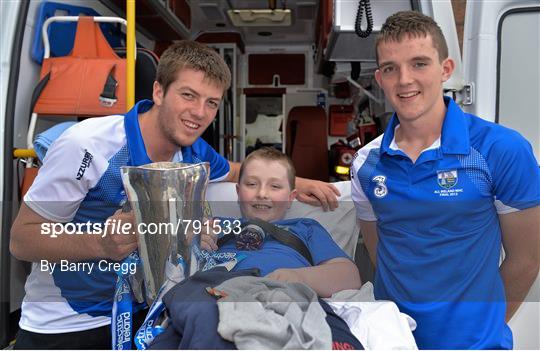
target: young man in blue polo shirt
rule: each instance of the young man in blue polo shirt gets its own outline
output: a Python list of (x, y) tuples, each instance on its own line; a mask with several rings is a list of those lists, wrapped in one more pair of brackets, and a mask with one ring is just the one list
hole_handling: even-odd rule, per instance
[[(16, 258), (34, 263), (25, 286), (26, 295), (21, 308), (20, 332), (14, 348), (35, 349), (91, 349), (110, 348), (111, 342), (110, 324), (116, 274), (114, 263), (121, 260), (137, 248), (137, 235), (123, 235), (119, 223), (132, 223), (132, 215), (119, 210), (126, 197), (121, 180), (120, 167), (126, 165), (137, 166), (153, 162), (168, 161), (191, 163), (209, 162), (211, 167), (210, 181), (237, 180), (239, 164), (228, 162), (199, 137), (215, 118), (224, 93), (230, 85), (231, 77), (227, 64), (213, 49), (197, 42), (183, 41), (172, 45), (162, 54), (153, 88), (153, 101), (142, 100), (127, 114), (84, 120), (63, 133), (50, 147), (37, 177), (25, 197), (11, 231), (10, 251)], [(335, 207), (337, 189), (329, 184), (301, 179), (299, 185), (305, 199), (315, 197), (326, 207)], [(66, 231), (54, 236), (44, 234), (51, 233), (51, 227), (63, 229), (62, 223)], [(97, 228), (101, 229), (101, 235), (90, 234), (88, 223), (92, 224), (90, 228), (95, 233)], [(68, 228), (77, 229), (78, 234), (69, 235)], [(135, 306), (135, 312), (142, 306)]]
[[(375, 78), (396, 112), (384, 134), (360, 150), (355, 157), (351, 172), (353, 197), (365, 242), (371, 258), (376, 265), (375, 292), (377, 298), (394, 300), (402, 311), (416, 319), (418, 327), (414, 334), (419, 347), (430, 349), (483, 349), (512, 348), (512, 334), (507, 323), (527, 294), (539, 271), (540, 203), (540, 172), (530, 144), (516, 132), (465, 113), (450, 99), (443, 96), (442, 83), (450, 78), (454, 68), (442, 31), (432, 19), (416, 12), (406, 11), (389, 16), (376, 41), (378, 68)], [(504, 248), (505, 257), (499, 268), (501, 243)]]

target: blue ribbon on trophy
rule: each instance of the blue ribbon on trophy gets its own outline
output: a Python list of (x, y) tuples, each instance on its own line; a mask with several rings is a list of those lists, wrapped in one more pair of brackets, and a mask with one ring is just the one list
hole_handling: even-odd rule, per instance
[[(112, 350), (130, 350), (131, 346), (133, 314), (133, 297), (131, 285), (129, 279), (129, 271), (118, 270), (117, 275), (111, 320), (112, 336)], [(122, 261), (129, 265), (134, 263), (139, 266), (140, 260), (137, 251), (135, 251)]]

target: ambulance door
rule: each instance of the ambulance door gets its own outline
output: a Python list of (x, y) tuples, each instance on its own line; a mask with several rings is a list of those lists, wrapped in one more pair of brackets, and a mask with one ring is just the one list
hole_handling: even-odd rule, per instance
[(538, 101), (540, 94), (540, 15), (540, 3), (536, 1), (519, 0), (515, 1), (505, 0), (503, 1), (468, 1), (465, 16), (464, 41), (464, 73), (470, 89), (465, 105), (466, 110), (481, 117), (519, 131), (532, 144), (537, 160), (540, 160), (540, 105)]
[[(27, 7), (24, 2), (14, 1), (0, 1), (0, 127), (0, 147), (2, 158), (0, 162), (0, 197), (2, 204), (2, 211), (0, 215), (0, 341), (0, 349), (5, 348), (12, 337), (16, 322), (11, 318), (14, 307), (10, 302), (14, 294), (11, 283), (11, 277), (16, 274), (17, 267), (15, 261), (9, 253), (9, 233), (13, 211), (12, 204), (12, 196), (16, 191), (9, 175), (13, 173), (13, 152), (12, 148), (14, 136), (12, 132), (13, 126), (12, 117), (15, 113), (14, 97), (19, 83), (19, 60), (18, 56), (21, 51), (21, 36), (25, 23), (19, 18), (26, 15)], [(18, 286), (22, 291), (22, 285)]]
[[(538, 1), (475, 1), (469, 0), (466, 7), (463, 44), (464, 48), (463, 62), (466, 84), (463, 97), (464, 110), (518, 131), (530, 142), (534, 150), (536, 158), (540, 160), (540, 71), (539, 67), (540, 57), (540, 6)], [(538, 333), (540, 329), (540, 280), (538, 276), (525, 301), (509, 324), (514, 334), (514, 349), (540, 349), (540, 337)]]

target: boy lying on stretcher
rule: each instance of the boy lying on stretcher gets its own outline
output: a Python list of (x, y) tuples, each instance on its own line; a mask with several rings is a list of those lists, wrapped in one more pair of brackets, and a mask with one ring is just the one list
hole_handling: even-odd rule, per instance
[(302, 241), (309, 251), (313, 260), (312, 264), (295, 249), (277, 240), (271, 235), (264, 235), (264, 239), (259, 242), (257, 233), (253, 233), (252, 239), (248, 235), (242, 243), (243, 235), (233, 238), (218, 248), (215, 235), (201, 235), (201, 247), (206, 250), (222, 252), (235, 252), (242, 251), (245, 257), (233, 270), (252, 268), (259, 268), (262, 276), (281, 281), (306, 283), (321, 297), (329, 297), (335, 292), (347, 289), (359, 289), (361, 285), (359, 273), (356, 266), (333, 240), (326, 230), (317, 222), (311, 219), (294, 219), (282, 220), (296, 195), (295, 184), (295, 169), (288, 157), (275, 149), (263, 148), (252, 152), (242, 164), (239, 175), (239, 182), (236, 187), (240, 206), (244, 219), (259, 219), (287, 229)]
[[(244, 272), (258, 270), (261, 276), (277, 282), (303, 283), (311, 288), (320, 297), (329, 297), (336, 292), (348, 289), (359, 289), (361, 285), (359, 273), (356, 266), (319, 223), (311, 219), (283, 219), (296, 194), (294, 182), (295, 176), (294, 166), (288, 157), (275, 149), (265, 148), (254, 151), (248, 156), (241, 166), (237, 190), (240, 207), (243, 216), (241, 220), (243, 229), (239, 235), (226, 235), (219, 239), (213, 234), (201, 235), (201, 248), (214, 255), (221, 253), (235, 253), (237, 258), (242, 257), (229, 274), (233, 277)], [(220, 348), (267, 348), (269, 344), (251, 344), (252, 337), (242, 346), (233, 338), (236, 344), (222, 339), (216, 332), (220, 318), (215, 303), (216, 297), (206, 293), (208, 286), (214, 287), (228, 278), (219, 278), (211, 271), (198, 273), (173, 288), (164, 298), (173, 325), (155, 339), (150, 348)], [(332, 348), (362, 348), (343, 321), (336, 316), (329, 306), (321, 302), (331, 331)], [(292, 346), (280, 343), (261, 330), (272, 341), (271, 348)], [(249, 327), (249, 316), (245, 316), (245, 328)], [(307, 344), (292, 344), (294, 348), (301, 348)], [(238, 334), (245, 332), (240, 325)], [(201, 304), (200, 301), (213, 303)]]

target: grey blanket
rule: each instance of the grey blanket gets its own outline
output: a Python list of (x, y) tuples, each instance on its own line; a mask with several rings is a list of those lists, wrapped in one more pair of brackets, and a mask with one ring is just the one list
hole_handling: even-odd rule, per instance
[(225, 281), (215, 289), (226, 292), (227, 296), (218, 301), (219, 317), (218, 332), (224, 339), (234, 342), (238, 349), (332, 349), (332, 337), (330, 328), (325, 318), (326, 314), (318, 302), (316, 293), (309, 286), (299, 283), (286, 283), (258, 277), (238, 277)]

